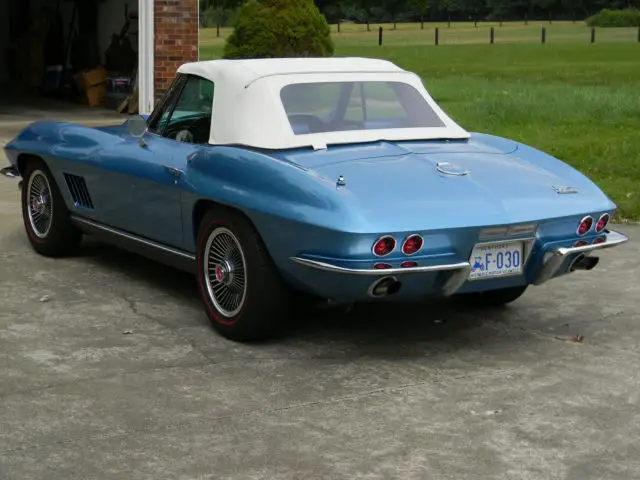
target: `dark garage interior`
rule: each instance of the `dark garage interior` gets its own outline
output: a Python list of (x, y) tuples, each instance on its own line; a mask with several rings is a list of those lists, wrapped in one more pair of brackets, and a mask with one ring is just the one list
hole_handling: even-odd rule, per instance
[(91, 115), (109, 115), (133, 113), (137, 110), (136, 81), (138, 38), (138, 0), (0, 0), (0, 120), (6, 121), (13, 117), (46, 117), (52, 115), (52, 111), (91, 111)]

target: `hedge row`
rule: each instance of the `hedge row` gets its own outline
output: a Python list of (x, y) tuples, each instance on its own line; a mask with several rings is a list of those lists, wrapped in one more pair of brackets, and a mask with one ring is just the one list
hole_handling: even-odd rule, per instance
[(586, 19), (587, 26), (598, 27), (640, 27), (640, 10), (633, 8), (620, 10), (604, 9), (592, 16)]

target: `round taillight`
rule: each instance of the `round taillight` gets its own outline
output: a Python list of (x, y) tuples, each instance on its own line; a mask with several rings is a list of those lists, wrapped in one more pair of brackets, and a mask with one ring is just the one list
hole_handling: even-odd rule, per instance
[(391, 265), (384, 263), (377, 263), (372, 267), (375, 269), (388, 269), (392, 268)]
[(399, 265), (403, 268), (410, 268), (415, 267), (418, 265), (417, 262), (411, 261), (406, 261), (402, 263)]
[(590, 216), (585, 216), (580, 222), (579, 226), (577, 230), (578, 235), (585, 235), (591, 228), (593, 224), (593, 218)]
[(594, 239), (592, 243), (593, 244), (595, 245), (603, 243), (605, 240), (605, 238), (603, 237), (598, 237)]
[(394, 250), (396, 245), (396, 241), (393, 237), (389, 236), (383, 236), (374, 243), (373, 250), (374, 255), (379, 256), (385, 256), (390, 254)]
[(404, 254), (408, 255), (412, 255), (418, 252), (422, 248), (423, 244), (423, 237), (417, 234), (414, 234), (407, 237), (402, 246), (402, 250)]
[(574, 245), (576, 247), (580, 247), (585, 246), (589, 243), (587, 241), (583, 240), (578, 240)]
[(600, 233), (606, 227), (609, 221), (610, 216), (606, 213), (602, 215), (601, 215), (596, 225), (595, 232)]

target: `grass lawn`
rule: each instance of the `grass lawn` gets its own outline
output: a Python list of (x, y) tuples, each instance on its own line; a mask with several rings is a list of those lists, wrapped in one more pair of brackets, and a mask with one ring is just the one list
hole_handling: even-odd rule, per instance
[[(458, 30), (457, 37), (471, 39), (473, 31), (482, 29), (488, 35), (486, 25), (474, 29), (473, 24), (455, 25), (450, 29), (441, 25), (441, 45), (437, 47), (419, 42), (425, 34), (418, 25), (398, 25), (398, 31), (384, 33), (396, 37), (378, 48), (376, 34), (359, 25), (342, 26), (341, 33), (335, 33), (336, 55), (386, 58), (419, 74), (434, 97), (455, 120), (468, 130), (489, 133), (515, 139), (546, 151), (569, 163), (589, 176), (619, 205), (617, 220), (640, 220), (640, 59), (640, 45), (632, 34), (629, 41), (622, 41), (630, 32), (598, 29), (596, 45), (589, 45), (589, 29), (582, 24), (552, 24), (539, 24), (527, 26), (511, 24), (496, 28), (496, 45), (489, 45), (471, 41), (443, 42), (444, 30)], [(201, 59), (221, 57), (224, 29), (219, 40), (212, 30), (202, 30)], [(540, 25), (547, 26), (547, 44), (519, 41), (499, 43), (499, 39), (508, 29), (523, 38), (522, 31), (539, 32)], [(555, 27), (557, 36), (564, 31), (565, 41), (552, 41)], [(426, 35), (433, 37), (433, 25), (425, 25)]]

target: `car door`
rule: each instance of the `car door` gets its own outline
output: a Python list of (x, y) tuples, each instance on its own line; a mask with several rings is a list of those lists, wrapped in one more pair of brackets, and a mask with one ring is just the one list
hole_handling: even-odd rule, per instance
[(149, 119), (147, 132), (143, 137), (145, 154), (140, 157), (145, 173), (143, 179), (138, 179), (131, 208), (131, 213), (127, 217), (127, 230), (142, 236), (179, 248), (183, 247), (183, 230), (181, 192), (184, 182), (182, 176), (186, 168), (187, 158), (199, 149), (207, 148), (210, 136), (213, 101), (213, 82), (194, 75), (179, 75), (163, 101)]
[[(124, 142), (116, 142), (102, 149), (100, 153), (84, 165), (78, 166), (72, 171), (77, 190), (83, 187), (81, 182), (86, 182), (86, 188), (92, 198), (93, 208), (80, 212), (83, 216), (119, 230), (178, 248), (183, 247), (181, 193), (179, 182), (180, 158), (186, 154), (178, 148), (169, 148), (164, 144), (165, 140), (151, 129), (139, 140), (126, 132), (122, 132)], [(184, 83), (184, 78), (177, 78), (149, 119), (150, 125), (158, 125), (161, 120), (166, 123)]]
[(87, 182), (92, 193), (101, 207), (92, 217), (112, 227), (176, 248), (183, 248), (182, 188), (184, 184), (182, 177), (188, 157), (198, 149), (205, 147), (209, 139), (213, 98), (213, 83), (199, 77), (179, 75), (158, 106), (148, 120), (148, 130), (139, 141), (131, 136), (125, 144), (117, 145), (102, 152), (102, 163), (109, 166), (100, 170), (99, 175), (87, 176)]

